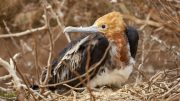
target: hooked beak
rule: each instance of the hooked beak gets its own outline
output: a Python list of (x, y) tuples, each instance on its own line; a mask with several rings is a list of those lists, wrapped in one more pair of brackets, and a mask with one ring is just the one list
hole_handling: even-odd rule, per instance
[(71, 27), (66, 27), (63, 32), (66, 33), (76, 32), (83, 33), (98, 33), (99, 32), (97, 27), (96, 26), (82, 27), (73, 27), (69, 26)]

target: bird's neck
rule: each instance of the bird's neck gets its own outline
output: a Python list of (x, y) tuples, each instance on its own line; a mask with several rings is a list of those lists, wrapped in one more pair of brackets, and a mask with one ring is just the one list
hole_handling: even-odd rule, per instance
[(109, 37), (110, 42), (111, 40), (112, 46), (112, 52), (115, 51), (116, 51), (116, 52), (113, 57), (116, 57), (113, 59), (117, 60), (121, 60), (119, 61), (126, 63), (129, 61), (129, 54), (128, 56), (129, 52), (128, 54), (129, 50), (128, 48), (127, 37), (126, 39), (125, 34), (113, 34), (113, 35)]

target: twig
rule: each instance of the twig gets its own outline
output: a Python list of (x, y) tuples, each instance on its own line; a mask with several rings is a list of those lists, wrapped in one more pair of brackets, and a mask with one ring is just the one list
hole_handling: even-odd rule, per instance
[(10, 58), (10, 63), (7, 62), (1, 58), (0, 59), (0, 63), (9, 73), (11, 75), (13, 80), (12, 81), (14, 85), (14, 88), (17, 89), (15, 90), (20, 92), (25, 88), (27, 87), (21, 83), (21, 79), (16, 75), (15, 66), (12, 58)]
[(37, 95), (43, 99), (45, 101), (50, 101), (44, 97), (44, 96), (30, 88), (30, 90), (33, 94)]
[(0, 81), (4, 81), (11, 78), (13, 76), (9, 75), (5, 75), (5, 76), (0, 77)]
[(166, 101), (178, 101), (179, 98), (180, 100), (180, 93), (176, 94), (166, 99)]
[[(143, 35), (142, 46), (141, 44), (142, 48), (141, 46), (142, 50), (141, 48), (142, 52), (141, 59), (141, 63), (139, 65), (137, 69), (138, 73), (136, 79), (136, 85), (138, 81), (139, 82), (142, 81), (142, 75), (145, 76), (141, 69), (142, 69), (143, 65), (144, 65), (145, 57), (145, 33), (143, 30)], [(141, 74), (141, 75), (140, 76), (140, 74)]]
[(48, 32), (49, 36), (50, 46), (49, 52), (49, 55), (47, 65), (47, 73), (44, 81), (43, 82), (44, 85), (47, 84), (48, 81), (51, 75), (51, 66), (52, 52), (53, 48), (52, 37), (52, 33), (49, 23), (49, 19), (46, 17), (48, 16), (47, 13), (47, 8), (44, 9), (45, 15), (45, 20), (47, 24), (49, 33)]
[(34, 47), (34, 59), (35, 67), (36, 71), (35, 69), (36, 72), (38, 83), (40, 83), (40, 75), (41, 71), (40, 73), (41, 69), (39, 66), (38, 61), (38, 56), (37, 43), (35, 36), (34, 38), (34, 44), (35, 42)]
[(6, 38), (15, 37), (19, 37), (27, 35), (35, 32), (47, 29), (47, 25), (44, 25), (44, 26), (32, 29), (29, 29), (25, 31), (21, 32), (8, 34), (4, 34), (0, 35), (0, 38)]
[[(59, 38), (62, 34), (63, 33), (62, 30), (66, 27), (61, 23), (61, 20), (60, 22), (59, 17), (56, 12), (55, 12), (50, 4), (46, 1), (44, 1), (44, 5), (46, 5), (48, 10), (49, 8), (53, 16), (54, 15), (55, 16), (58, 26), (61, 30), (61, 32), (58, 34), (53, 42), (54, 43), (58, 40), (56, 39), (60, 39)], [(68, 33), (65, 33), (66, 39), (69, 41), (67, 42), (71, 42), (71, 41), (70, 37)], [(62, 0), (59, 10), (60, 8), (60, 11), (63, 6), (66, 0)]]
[(147, 25), (147, 23), (150, 19), (152, 13), (152, 9), (147, 16), (145, 22), (139, 29), (139, 30), (143, 30)]
[[(89, 71), (88, 70), (90, 66), (90, 62), (91, 58), (90, 53), (91, 45), (88, 45), (87, 50), (87, 58), (86, 62), (85, 71)], [(87, 73), (86, 78), (88, 83), (89, 83), (89, 79), (90, 79), (89, 73)], [(88, 85), (87, 84), (87, 86), (88, 86)]]
[[(90, 66), (91, 54), (90, 53), (91, 45), (89, 45), (87, 49), (87, 58), (86, 63), (85, 70), (88, 71), (88, 70)], [(90, 87), (88, 86), (90, 85), (86, 85), (87, 87), (88, 92), (89, 91), (90, 96), (92, 99), (92, 101), (95, 101), (95, 97), (92, 92)], [(87, 83), (89, 83), (89, 81), (90, 77), (88, 72), (87, 72), (86, 79), (87, 79)], [(96, 68), (95, 69), (96, 71)]]
[(22, 86), (21, 81), (19, 78), (20, 77), (17, 77), (15, 69), (14, 71), (14, 67), (15, 67), (12, 59), (10, 59), (10, 63), (7, 62), (1, 58), (0, 59), (0, 63), (9, 73), (12, 77), (13, 81), (11, 82), (13, 82), (15, 86), (17, 91), (20, 91)]
[(152, 76), (149, 80), (150, 83), (152, 84), (156, 82), (161, 76), (162, 79), (162, 77), (164, 73), (165, 72), (160, 71), (162, 72), (159, 72)]
[[(34, 100), (36, 100), (37, 101), (37, 100), (34, 95), (34, 94), (39, 96), (43, 99), (47, 101), (49, 101), (47, 99), (42, 96), (42, 95), (30, 88), (28, 88), (30, 87), (26, 85), (28, 84), (25, 85), (21, 83), (22, 80), (17, 76), (16, 72), (14, 67), (15, 67), (14, 63), (11, 57), (10, 59), (10, 63), (9, 63), (4, 60), (0, 58), (0, 65), (2, 65), (9, 73), (12, 77), (12, 81), (14, 85), (13, 88), (15, 88), (16, 91), (20, 92), (24, 92), (25, 89), (29, 91), (29, 93), (33, 96)], [(17, 67), (17, 69), (24, 82), (26, 83), (25, 79), (22, 75), (22, 74), (18, 69)], [(9, 89), (2, 89), (0, 90), (4, 90), (7, 91), (5, 90), (9, 91)]]
[[(30, 89), (31, 89), (28, 85), (27, 81), (27, 77), (26, 79), (25, 77), (22, 73), (19, 68), (16, 68), (17, 72), (18, 72), (22, 79), (21, 81), (24, 80), (22, 81), (26, 84), (25, 85), (21, 83), (21, 88), (24, 88), (22, 89), (27, 89), (29, 92), (33, 97), (35, 101), (37, 101), (37, 100), (34, 95), (34, 93), (32, 93)], [(19, 54), (16, 55), (16, 53), (12, 59), (11, 57), (13, 64), (14, 62), (14, 67), (18, 67), (17, 66), (14, 59), (16, 59), (16, 58)], [(24, 91), (21, 89), (22, 93)], [(19, 79), (20, 79), (20, 78), (19, 77)], [(19, 83), (20, 83), (20, 82), (19, 81)], [(20, 90), (19, 89), (19, 91), (20, 91)]]
[(79, 88), (73, 87), (67, 84), (62, 84), (65, 86), (72, 89), (73, 90), (84, 90), (85, 88), (86, 87)]
[[(63, 30), (65, 27), (61, 22), (59, 19), (59, 17), (54, 10), (53, 10), (51, 5), (49, 5), (49, 7), (53, 15), (55, 15), (56, 20), (60, 29)], [(68, 33), (65, 33), (66, 38), (68, 42), (71, 42), (71, 39)], [(60, 11), (63, 6), (66, 0), (62, 0), (60, 7)], [(59, 33), (53, 43), (56, 41), (57, 41), (57, 40), (62, 34), (61, 35), (62, 31), (60, 34)]]
[(156, 27), (162, 27), (163, 26), (168, 27), (168, 28), (173, 30), (177, 32), (180, 32), (180, 28), (176, 27), (177, 26), (173, 26), (163, 23), (157, 22), (150, 20), (142, 20), (138, 18), (137, 18), (134, 16), (129, 15), (125, 14), (123, 14), (123, 18), (126, 19), (132, 20), (133, 21), (138, 24), (145, 24), (150, 25)]
[(163, 41), (156, 37), (152, 35), (151, 36), (152, 40), (154, 40), (159, 43), (163, 45), (163, 46), (169, 50), (170, 50), (176, 55), (174, 56), (180, 57), (180, 53), (177, 51), (173, 49), (174, 48), (168, 45)]
[(176, 85), (168, 90), (168, 91), (163, 94), (163, 95), (157, 97), (159, 98), (164, 97), (168, 94), (174, 89), (177, 87), (177, 89), (179, 85), (180, 87), (180, 84), (178, 84)]
[[(20, 49), (20, 47), (17, 43), (13, 37), (10, 37), (13, 43), (17, 48), (18, 49)], [(5, 29), (7, 30), (8, 34), (12, 34), (9, 28), (4, 20), (3, 19), (4, 26), (5, 24)]]
[(72, 91), (74, 96), (73, 97), (73, 101), (77, 101), (77, 97), (76, 99), (77, 96), (77, 93), (74, 91)]
[(11, 92), (13, 90), (11, 89), (0, 87), (0, 92), (4, 91), (5, 92)]

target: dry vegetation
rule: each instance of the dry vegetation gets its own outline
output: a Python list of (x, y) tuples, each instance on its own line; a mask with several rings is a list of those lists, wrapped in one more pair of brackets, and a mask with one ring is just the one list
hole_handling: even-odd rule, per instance
[[(33, 0), (0, 0), (0, 68), (0, 100), (10, 100), (17, 99), (22, 101), (27, 100), (37, 101), (42, 100), (51, 101), (49, 100), (78, 101), (95, 100), (102, 101), (100, 100), (111, 101), (115, 100), (140, 101), (140, 100), (157, 101), (163, 100), (170, 101), (180, 101), (180, 0), (49, 0), (45, 1)], [(90, 25), (99, 17), (111, 11), (121, 11), (127, 24), (135, 27), (139, 32), (140, 37), (137, 55), (136, 58), (136, 66), (134, 67), (134, 71), (129, 80), (121, 89), (112, 90), (111, 88), (101, 88), (98, 90), (89, 91), (88, 89), (82, 92), (75, 92), (73, 87), (68, 96), (61, 94), (57, 94), (46, 89), (42, 88), (38, 91), (33, 90), (26, 85), (35, 84), (42, 85), (46, 83), (39, 82), (40, 74), (45, 67), (49, 67), (52, 60), (63, 48), (67, 43), (66, 36), (61, 32), (65, 26), (85, 26)], [(78, 35), (72, 34), (72, 38), (78, 37)]]

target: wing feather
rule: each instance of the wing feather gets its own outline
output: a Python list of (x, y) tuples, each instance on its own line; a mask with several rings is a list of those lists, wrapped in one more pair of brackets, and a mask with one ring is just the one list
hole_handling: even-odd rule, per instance
[(89, 36), (88, 36), (84, 38), (75, 44), (72, 48), (67, 51), (63, 57), (61, 57), (61, 59), (57, 65), (55, 67), (53, 73), (53, 75), (56, 75), (58, 69), (62, 66), (62, 62), (67, 60), (68, 62), (69, 60), (70, 67), (73, 68), (78, 67), (76, 66), (81, 65), (79, 63), (81, 60), (81, 55), (78, 51), (80, 46), (85, 43), (85, 42), (89, 40)]
[[(60, 53), (60, 57), (56, 59), (52, 66), (52, 76), (49, 82), (51, 84), (57, 83), (75, 78), (77, 76), (76, 72), (77, 73), (82, 76), (85, 72), (86, 74), (86, 66), (88, 50), (88, 46), (90, 46), (90, 61), (89, 66), (90, 66), (98, 62), (103, 56), (105, 51), (109, 44), (107, 39), (99, 34), (90, 34), (77, 40), (76, 41), (71, 43)], [(81, 81), (77, 80), (70, 83), (68, 84), (72, 86), (73, 86), (79, 83)], [(99, 69), (98, 67), (95, 72), (92, 73), (97, 73), (97, 72)], [(92, 77), (96, 75), (94, 74), (93, 75)]]

